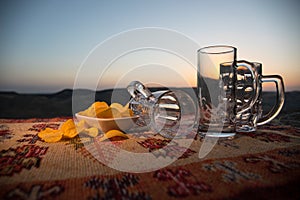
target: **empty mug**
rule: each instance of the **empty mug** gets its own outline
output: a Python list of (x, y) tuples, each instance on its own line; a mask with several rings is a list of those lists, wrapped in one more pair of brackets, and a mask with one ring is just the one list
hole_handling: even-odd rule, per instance
[(148, 126), (155, 132), (167, 138), (182, 137), (190, 134), (194, 126), (197, 121), (197, 104), (193, 100), (190, 95), (185, 92), (181, 90), (164, 90), (153, 92), (153, 93), (140, 82), (138, 81), (133, 81), (128, 85), (127, 89), (130, 94), (132, 98), (129, 102), (129, 107), (133, 110), (134, 114), (139, 116), (139, 124), (143, 125)]
[[(198, 132), (202, 135), (213, 137), (231, 137), (235, 135), (237, 107), (236, 104), (235, 90), (236, 80), (236, 48), (231, 46), (221, 45), (216, 46), (210, 46), (202, 48), (198, 50), (198, 62), (197, 89), (200, 111), (200, 118)], [(240, 107), (240, 113), (250, 109), (255, 103), (255, 98), (251, 98), (248, 103)], [(244, 65), (247, 67), (252, 78), (251, 87), (257, 89), (257, 84), (254, 72), (252, 67)]]
[[(284, 103), (284, 85), (282, 77), (278, 75), (262, 75), (262, 64), (255, 62), (249, 62), (244, 60), (236, 61), (236, 84), (235, 91), (237, 111), (236, 120), (236, 132), (251, 132), (256, 130), (257, 126), (265, 124), (269, 122), (277, 116), (282, 108)], [(263, 115), (262, 98), (262, 82), (274, 82), (276, 86), (276, 93), (275, 104), (269, 112), (265, 115)], [(255, 77), (253, 77), (249, 68), (251, 68), (255, 75)], [(253, 102), (254, 100), (254, 104), (249, 108), (249, 102)], [(253, 81), (257, 83), (255, 88), (253, 88)], [(244, 109), (246, 105), (249, 109)]]

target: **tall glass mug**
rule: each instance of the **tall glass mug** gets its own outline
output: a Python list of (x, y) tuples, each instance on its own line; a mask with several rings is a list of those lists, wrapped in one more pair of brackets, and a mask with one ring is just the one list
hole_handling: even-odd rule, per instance
[[(255, 62), (250, 62), (242, 60), (236, 62), (236, 48), (231, 46), (220, 46), (211, 46), (202, 48), (198, 50), (198, 83), (197, 87), (200, 109), (200, 115), (199, 130), (200, 134), (213, 137), (231, 137), (235, 135), (235, 132), (250, 132), (255, 131), (257, 126), (262, 125), (271, 121), (278, 115), (284, 104), (284, 85), (282, 77), (278, 75), (262, 75), (262, 64)], [(271, 110), (265, 115), (263, 115), (262, 101), (262, 82), (274, 82), (276, 87), (276, 93), (277, 95), (275, 104)]]
[[(198, 131), (201, 135), (212, 137), (231, 137), (235, 135), (236, 104), (235, 97), (236, 74), (235, 70), (236, 54), (236, 48), (231, 46), (220, 45), (218, 46), (210, 46), (202, 48), (198, 50), (198, 67), (197, 90), (199, 102), (200, 116)], [(240, 112), (244, 112), (254, 105), (255, 101), (255, 98), (251, 98), (250, 102), (241, 107)], [(257, 88), (255, 80), (256, 80), (254, 73), (251, 67), (248, 68), (253, 80), (251, 84), (253, 88)]]
[[(257, 126), (265, 124), (269, 122), (275, 118), (279, 113), (283, 106), (284, 102), (284, 85), (282, 77), (278, 75), (262, 75), (262, 63), (243, 61), (245, 60), (241, 60), (236, 62), (236, 91), (235, 89), (237, 111), (236, 120), (236, 132), (251, 132), (256, 130)], [(276, 94), (275, 104), (271, 110), (266, 115), (262, 115), (263, 111), (262, 102), (262, 82), (274, 82), (276, 86)], [(254, 105), (247, 108), (249, 109), (244, 109), (245, 105), (247, 106), (251, 101), (254, 101)], [(250, 66), (255, 75), (255, 80), (254, 80), (250, 70), (249, 71)], [(256, 88), (253, 88), (253, 81), (257, 82)]]

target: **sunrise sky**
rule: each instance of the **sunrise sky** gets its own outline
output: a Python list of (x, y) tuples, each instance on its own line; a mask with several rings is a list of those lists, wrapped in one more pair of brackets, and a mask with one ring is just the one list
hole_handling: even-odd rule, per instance
[[(157, 27), (177, 31), (193, 39), (201, 47), (209, 45), (222, 44), (232, 45), (238, 48), (238, 58), (262, 62), (264, 74), (279, 74), (283, 76), (287, 91), (300, 90), (300, 22), (300, 1), (294, 0), (233, 0), (221, 1), (213, 0), (209, 1), (195, 0), (186, 1), (172, 0), (159, 0), (143, 1), (137, 0), (83, 1), (44, 1), (32, 0), (20, 1), (0, 1), (0, 91), (15, 91), (25, 93), (39, 93), (56, 92), (66, 88), (73, 88), (75, 77), (80, 65), (94, 47), (108, 38), (125, 31), (146, 27)], [(104, 86), (108, 87), (115, 84), (107, 79)], [(89, 79), (82, 79), (84, 85), (88, 85)], [(126, 63), (136, 62), (128, 57)], [(109, 73), (115, 74), (119, 68), (116, 68)], [(174, 81), (171, 76), (167, 78), (174, 84)], [(190, 81), (195, 84), (195, 79)]]

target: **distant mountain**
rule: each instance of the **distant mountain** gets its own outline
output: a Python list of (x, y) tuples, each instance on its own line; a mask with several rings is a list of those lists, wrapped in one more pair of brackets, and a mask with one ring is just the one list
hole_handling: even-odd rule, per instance
[[(81, 89), (71, 90), (70, 88), (56, 93), (50, 94), (19, 94), (15, 92), (0, 92), (0, 118), (47, 118), (63, 116), (72, 116), (72, 96), (73, 98), (73, 108), (75, 112), (77, 112), (85, 109), (95, 101), (105, 101), (110, 105), (111, 101), (120, 103), (124, 105), (130, 100), (130, 96), (126, 89), (116, 89), (114, 90), (110, 89), (96, 92), (91, 90)], [(280, 114), (276, 119), (286, 121), (286, 123), (293, 121), (300, 124), (300, 92), (286, 92), (286, 98), (284, 106)], [(270, 110), (274, 102), (276, 95), (274, 92), (263, 92), (263, 106), (264, 110)], [(187, 88), (180, 88), (191, 94), (195, 91)], [(152, 92), (155, 91), (167, 88), (150, 88)]]
[(77, 89), (75, 90), (67, 89), (56, 93), (48, 94), (21, 94), (14, 92), (0, 92), (0, 118), (31, 118), (35, 117), (40, 118), (56, 117), (61, 116), (72, 116), (72, 97), (73, 99), (73, 103), (74, 113), (85, 109), (91, 105), (95, 101), (104, 101), (111, 105), (111, 101), (120, 103), (124, 105), (130, 100), (130, 96), (126, 89), (110, 89), (96, 92), (91, 90), (83, 89)]

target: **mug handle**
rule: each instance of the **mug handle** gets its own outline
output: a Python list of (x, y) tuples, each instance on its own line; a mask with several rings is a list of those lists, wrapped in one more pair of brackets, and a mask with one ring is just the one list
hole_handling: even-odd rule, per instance
[(261, 81), (262, 83), (267, 82), (273, 82), (275, 83), (277, 92), (276, 93), (276, 102), (272, 109), (265, 115), (260, 118), (257, 123), (258, 126), (265, 124), (269, 122), (275, 118), (280, 112), (284, 104), (285, 97), (284, 93), (285, 91), (284, 87), (283, 78), (279, 75), (263, 75), (261, 79)]
[(137, 94), (141, 94), (144, 98), (148, 99), (152, 97), (153, 97), (153, 95), (149, 89), (144, 86), (141, 82), (137, 81), (132, 81), (127, 87), (127, 89), (130, 94), (133, 98), (135, 98), (139, 95)]
[(246, 111), (247, 111), (252, 108), (258, 99), (260, 92), (258, 86), (259, 80), (259, 76), (257, 75), (256, 74), (253, 70), (251, 66), (252, 66), (252, 62), (251, 64), (250, 62), (243, 60), (236, 62), (236, 68), (237, 70), (238, 65), (237, 63), (240, 62), (244, 63), (249, 64), (249, 66), (245, 65), (242, 66), (245, 67), (250, 71), (250, 72), (253, 79), (254, 96), (255, 97), (251, 99), (250, 103), (246, 107), (241, 110), (237, 112), (237, 114), (241, 114), (245, 112)]

